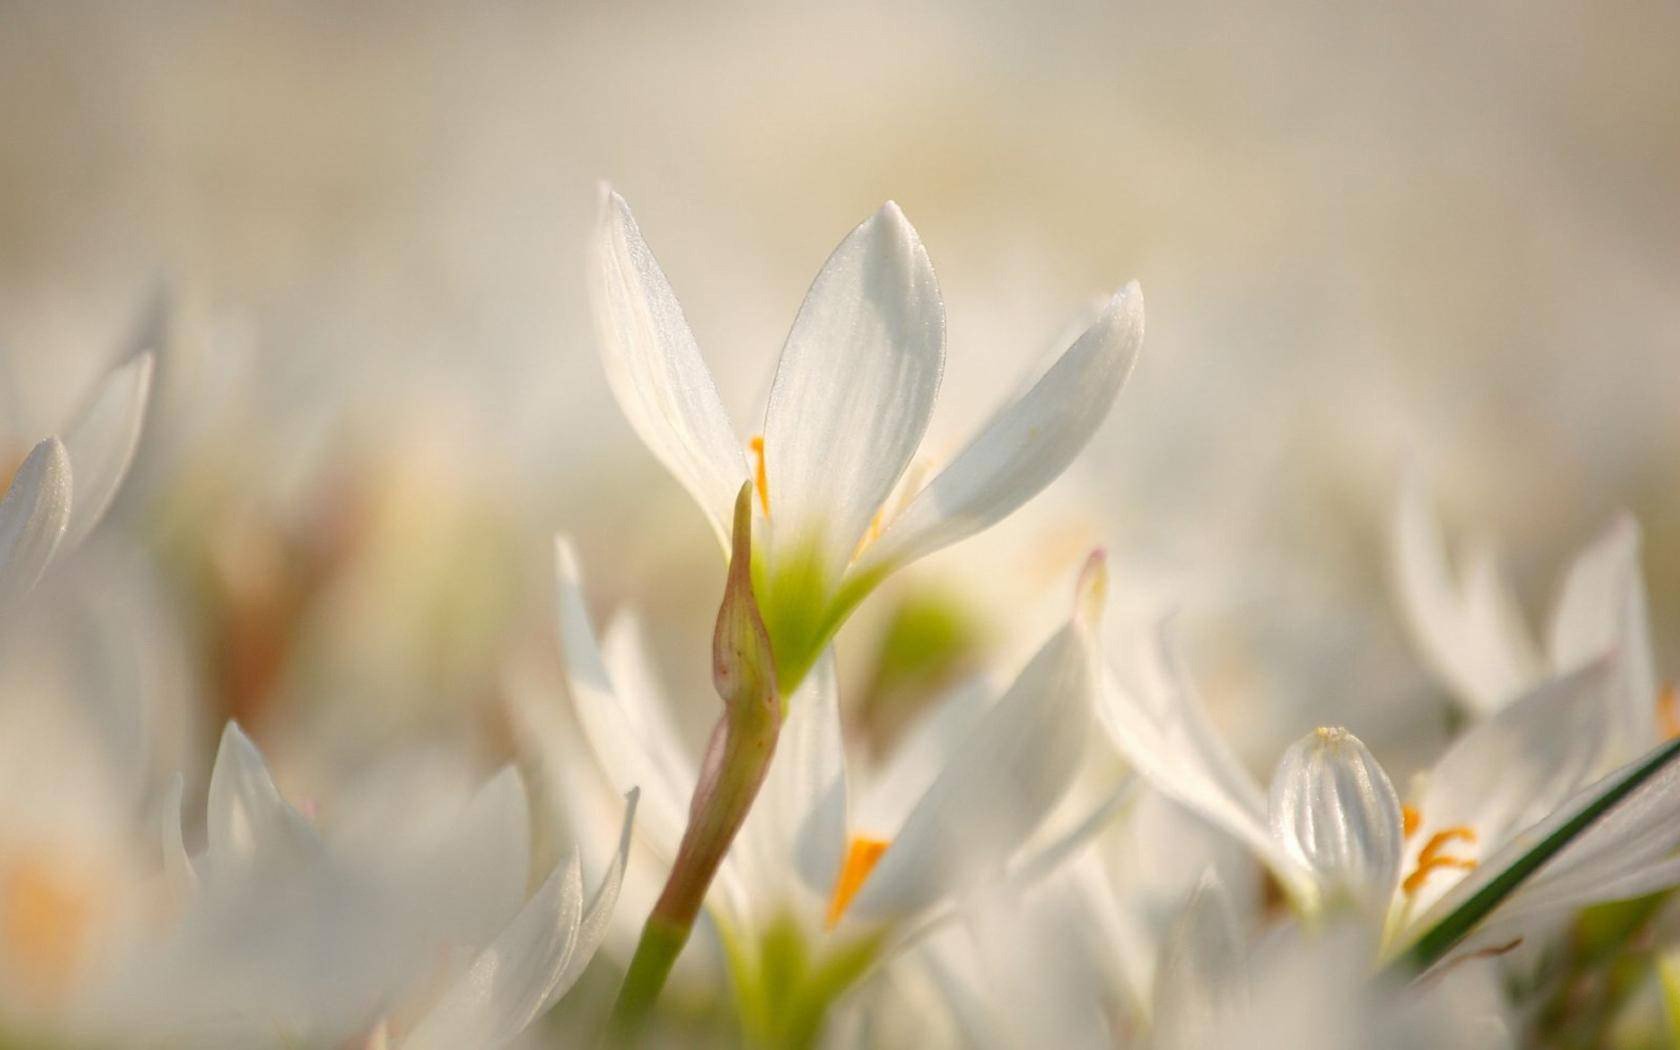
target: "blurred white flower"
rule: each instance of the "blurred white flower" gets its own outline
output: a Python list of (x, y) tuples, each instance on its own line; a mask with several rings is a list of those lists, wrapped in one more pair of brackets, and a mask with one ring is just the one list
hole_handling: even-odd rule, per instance
[(592, 271), (603, 362), (612, 389), (631, 425), (654, 454), (701, 505), (727, 548), (733, 503), (743, 481), (754, 480), (760, 526), (753, 578), (785, 693), (794, 691), (856, 603), (895, 569), (988, 527), (1013, 511), (1060, 475), (1102, 422), (1129, 372), (1143, 335), (1142, 295), (1134, 282), (1111, 298), (1101, 315), (1029, 389), (1001, 410), (924, 489), (905, 473), (924, 436), (945, 366), (945, 316), (934, 272), (915, 230), (891, 202), (849, 234), (818, 274), (788, 334), (770, 391), (763, 432), (747, 442), (757, 460), (751, 468), (671, 288), (622, 198), (604, 190)]
[[(932, 749), (919, 749), (917, 767), (883, 779), (877, 798), (857, 799), (842, 746), (838, 695), (831, 652), (825, 654), (787, 705), (786, 722), (757, 802), (723, 864), (706, 902), (741, 994), (771, 1013), (769, 1024), (815, 1024), (830, 998), (968, 892), (1013, 870), (1029, 870), (1040, 853), (1020, 857), (1023, 846), (1072, 785), (1092, 725), (1098, 664), (1093, 634), (1106, 572), (1095, 554), (1080, 579), (1074, 614), (1036, 654), (1000, 699), (965, 723), (959, 738), (936, 759)], [(699, 773), (697, 761), (679, 741), (669, 706), (632, 618), (616, 618), (598, 647), (586, 611), (575, 556), (564, 539), (558, 543), (561, 638), (572, 701), (603, 774), (617, 788), (642, 785), (642, 814), (635, 836), (663, 869), (670, 868), (686, 825), (688, 806)], [(871, 815), (897, 810), (890, 824), (865, 823)], [(588, 795), (572, 793), (567, 804), (588, 806)], [(1065, 846), (1059, 841), (1043, 848), (1046, 856)]]
[[(0, 604), (13, 602), (33, 587), (57, 554), (71, 550), (83, 540), (107, 510), (129, 466), (138, 442), (153, 373), (153, 354), (144, 351), (123, 362), (102, 378), (85, 410), (59, 435), (39, 440), (17, 468), (0, 503)], [(0, 449), (29, 442), (29, 436), (4, 434)]]
[(88, 1038), (156, 1039), (187, 1047), (334, 1045), (366, 1036), (408, 1049), (506, 1046), (572, 986), (599, 945), (617, 897), (635, 804), (632, 793), (623, 818), (619, 857), (587, 899), (576, 859), (557, 865), (527, 897), (530, 828), (526, 797), (518, 775), (509, 767), (466, 796), (461, 779), (434, 758), (392, 762), (366, 779), (360, 793), (333, 801), (332, 819), (320, 826), (282, 797), (254, 745), (231, 723), (224, 733), (208, 792), (205, 851), (189, 858), (179, 823), (180, 781), (163, 813), (164, 872), (177, 916), (161, 935), (138, 942), (88, 993), (75, 1025)]
[[(1492, 915), (1480, 915), (1479, 941), (1518, 937), (1537, 916), (1594, 903), (1637, 896), (1680, 883), (1680, 777), (1664, 748), (1591, 784), (1602, 749), (1603, 694), (1610, 687), (1614, 664), (1607, 658), (1543, 684), (1460, 736), (1426, 775), (1417, 807), (1403, 807), (1388, 776), (1359, 740), (1343, 729), (1317, 729), (1289, 749), (1273, 777), (1268, 799), (1213, 731), (1164, 626), (1111, 665), (1100, 702), (1101, 719), (1119, 750), (1153, 786), (1232, 833), (1262, 859), (1301, 909), (1314, 914), (1350, 903), (1381, 931), (1384, 956), (1405, 952), (1478, 894), (1498, 884)], [(1512, 874), (1530, 851), (1591, 811), (1600, 818), (1534, 871)], [(1616, 801), (1606, 816), (1598, 809)]]

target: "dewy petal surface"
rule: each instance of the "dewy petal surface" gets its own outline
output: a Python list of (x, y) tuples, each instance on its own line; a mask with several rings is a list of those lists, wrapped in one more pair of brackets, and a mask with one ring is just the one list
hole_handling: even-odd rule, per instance
[(1301, 739), (1286, 752), (1274, 776), (1268, 802), (1268, 815), (1274, 837), (1316, 875), (1321, 893), (1330, 904), (1344, 897), (1378, 914), (1386, 908), (1397, 884), (1403, 844), (1400, 802), (1386, 774), (1359, 739), (1342, 729), (1321, 728)]
[(715, 385), (671, 287), (640, 232), (625, 200), (609, 189), (603, 190), (591, 269), (592, 291), (603, 363), (610, 386), (629, 422), (649, 449), (703, 507), (721, 541), (727, 548), (732, 504), (742, 482), (750, 476), (740, 440), (727, 417)]
[(889, 568), (914, 560), (988, 528), (1020, 507), (1059, 476), (1089, 441), (1112, 406), (1135, 361), (1145, 332), (1142, 292), (1134, 281), (1108, 301), (1099, 317), (1024, 394), (1004, 407), (918, 495), (866, 554), (860, 572), (876, 566)]
[(110, 505), (130, 465), (139, 442), (154, 371), (154, 359), (151, 353), (140, 353), (110, 372), (103, 380), (93, 400), (64, 438), (75, 478), (75, 500), (64, 543), (69, 548), (81, 542), (96, 525)]
[(1007, 860), (1028, 838), (1072, 785), (1093, 721), (1099, 659), (1096, 648), (1088, 569), (1082, 580), (1077, 614), (1038, 651), (1002, 698), (980, 718), (923, 795), (851, 905), (850, 913), (869, 920), (900, 920), (998, 874)]
[(811, 556), (823, 581), (837, 582), (870, 522), (893, 489), (925, 434), (944, 368), (945, 315), (932, 265), (914, 229), (896, 205), (889, 202), (847, 236), (826, 262), (806, 296), (784, 346), (769, 396), (763, 435), (774, 559)]
[(71, 464), (64, 445), (57, 438), (48, 438), (37, 444), (19, 467), (0, 504), (0, 603), (16, 599), (31, 589), (40, 578), (61, 543), (72, 512)]

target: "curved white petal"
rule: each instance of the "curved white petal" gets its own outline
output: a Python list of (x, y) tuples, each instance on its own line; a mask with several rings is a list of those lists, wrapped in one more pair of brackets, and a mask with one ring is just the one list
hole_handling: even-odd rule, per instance
[(1162, 946), (1154, 978), (1151, 1046), (1158, 1050), (1195, 1050), (1212, 1045), (1209, 1039), (1221, 1014), (1241, 1013), (1248, 991), (1244, 977), (1246, 951), (1232, 903), (1221, 881), (1211, 871), (1205, 874), (1170, 930)]
[(656, 702), (632, 703), (618, 693), (605, 667), (585, 607), (576, 555), (567, 539), (556, 536), (558, 611), (564, 668), (578, 720), (605, 775), (620, 795), (640, 786), (642, 814), (640, 836), (666, 863), (674, 859), (687, 821), (688, 799), (694, 788), (694, 778), (682, 783), (662, 766), (665, 756), (655, 743), (664, 731), (648, 726)]
[(995, 876), (1065, 794), (1076, 775), (1092, 724), (1099, 667), (1087, 595), (1081, 595), (1081, 611), (1038, 651), (1003, 697), (981, 717), (916, 805), (852, 905), (851, 913), (868, 920), (900, 920)]
[(584, 910), (568, 959), (547, 994), (539, 1014), (557, 1001), (573, 986), (595, 954), (608, 933), (628, 863), (639, 792), (633, 791), (626, 796), (624, 816), (616, 852)]
[(142, 352), (111, 371), (102, 382), (91, 404), (63, 438), (74, 470), (76, 498), (64, 543), (69, 547), (81, 542), (99, 521), (112, 502), (131, 463), (140, 438), (154, 372), (154, 355)]
[(235, 722), (225, 727), (211, 776), (207, 804), (207, 860), (209, 875), (219, 881), (231, 874), (254, 869), (276, 872), (312, 861), (320, 855), (319, 840), (306, 819), (281, 797), (258, 750)]
[(173, 902), (178, 906), (184, 905), (198, 889), (198, 879), (184, 844), (182, 828), (182, 804), (184, 784), (182, 775), (176, 772), (167, 784), (160, 809), (160, 826), (164, 876)]
[(71, 464), (64, 446), (57, 438), (48, 438), (37, 444), (19, 467), (0, 503), (0, 604), (22, 596), (40, 579), (65, 534), (72, 510)]
[(1265, 798), (1258, 784), (1214, 729), (1176, 649), (1169, 620), (1162, 620), (1149, 634), (1135, 638), (1104, 669), (1098, 714), (1110, 738), (1123, 757), (1152, 787), (1235, 837), (1264, 861), (1294, 894), (1311, 894), (1310, 878), (1294, 858), (1280, 849), (1267, 828)]
[(1647, 749), (1657, 738), (1656, 714), (1657, 682), (1649, 630), (1649, 618), (1640, 562), (1641, 533), (1636, 520), (1624, 512), (1574, 560), (1567, 573), (1555, 605), (1549, 633), (1548, 651), (1556, 669), (1570, 670), (1610, 653), (1615, 653), (1615, 683), (1606, 697), (1613, 735), (1613, 762), (1619, 763)]
[(507, 923), (523, 902), (530, 875), (530, 806), (520, 774), (509, 764), (478, 789), (435, 842), (403, 859), (409, 869), (398, 881), (406, 898), (424, 912), (423, 918), (441, 939), (460, 944), (483, 944)]
[[(1610, 683), (1610, 664), (1603, 658), (1592, 664), (1544, 683), (1461, 735), (1431, 769), (1424, 793), (1417, 805), (1420, 823), (1410, 839), (1408, 853), (1412, 864), (1438, 831), (1468, 827), (1475, 835), (1474, 841), (1455, 840), (1452, 855), (1473, 860), (1500, 847), (1512, 834), (1546, 817), (1565, 801), (1592, 775), (1603, 748), (1602, 693)], [(1427, 884), (1437, 887), (1446, 885), (1444, 877), (1434, 877)]]
[(913, 500), (865, 555), (858, 571), (900, 566), (976, 533), (1006, 517), (1058, 477), (1087, 443), (1109, 411), (1133, 366), (1145, 331), (1142, 292), (1134, 281), (1108, 301), (1101, 315), (1027, 392), (1003, 408)]
[(728, 861), (742, 869), (748, 896), (771, 911), (826, 898), (838, 876), (847, 838), (847, 786), (841, 730), (838, 683), (832, 646), (828, 648), (787, 703), (787, 713), (768, 774)]
[(764, 458), (775, 551), (810, 547), (825, 580), (835, 581), (853, 555), (870, 522), (895, 485), (925, 434), (943, 371), (945, 351), (945, 313), (931, 263), (913, 228), (896, 205), (889, 202), (842, 240), (814, 281), (784, 345), (770, 392), (764, 430)]
[(706, 511), (722, 543), (727, 547), (733, 501), (743, 481), (749, 477), (744, 453), (675, 296), (622, 197), (604, 187), (594, 246), (591, 289), (606, 376), (625, 416), (649, 449)]
[(582, 882), (577, 860), (558, 865), (530, 901), (437, 1002), (402, 1045), (408, 1050), (455, 1050), (464, 1046), (496, 1050), (516, 1038), (539, 1014), (548, 1001), (548, 993), (563, 974), (577, 942), (582, 904)]
[(661, 772), (662, 780), (684, 798), (692, 792), (697, 776), (695, 754), (683, 740), (674, 719), (675, 711), (670, 694), (662, 681), (654, 654), (641, 618), (631, 611), (619, 611), (609, 619), (601, 637), (602, 657), (616, 696), (631, 718), (643, 750)]
[(1469, 558), (1463, 590), (1449, 565), (1444, 536), (1419, 480), (1409, 476), (1402, 487), (1394, 528), (1394, 573), (1403, 619), (1427, 666), (1459, 701), (1477, 714), (1489, 714), (1530, 684), (1539, 671), (1539, 658), (1490, 549), (1482, 545)]
[(1330, 902), (1345, 898), (1379, 915), (1386, 908), (1397, 886), (1403, 846), (1402, 820), (1399, 800), (1385, 772), (1359, 740), (1344, 729), (1320, 728), (1296, 743), (1285, 753), (1273, 778), (1268, 804), (1268, 817), (1274, 838), (1315, 875), (1322, 896)]

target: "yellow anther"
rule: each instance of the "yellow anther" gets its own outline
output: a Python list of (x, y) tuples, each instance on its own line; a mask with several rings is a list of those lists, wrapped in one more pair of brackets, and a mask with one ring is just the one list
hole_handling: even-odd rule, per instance
[(1409, 805), (1402, 805), (1403, 837), (1408, 840), (1415, 834), (1421, 822), (1421, 815), (1417, 809)]
[(832, 892), (825, 920), (825, 929), (831, 930), (836, 926), (890, 844), (889, 841), (854, 835), (849, 842), (846, 854)]
[(1657, 710), (1659, 723), (1665, 739), (1671, 740), (1680, 737), (1680, 688), (1670, 681), (1661, 688), (1657, 700)]
[(1434, 871), (1445, 869), (1473, 870), (1478, 862), (1474, 859), (1445, 855), (1441, 852), (1457, 840), (1473, 845), (1478, 840), (1475, 831), (1467, 826), (1456, 826), (1439, 832), (1432, 836), (1419, 852), (1417, 867), (1403, 882), (1402, 889), (1409, 896), (1414, 895), (1424, 884)]
[(0, 870), (0, 957), (11, 959), (15, 969), (29, 977), (40, 994), (53, 995), (67, 988), (87, 951), (94, 915), (94, 888), (57, 858), (26, 857)]
[(762, 435), (754, 436), (748, 443), (755, 458), (754, 484), (763, 514), (768, 517), (770, 513), (767, 472), (765, 454), (765, 442)]

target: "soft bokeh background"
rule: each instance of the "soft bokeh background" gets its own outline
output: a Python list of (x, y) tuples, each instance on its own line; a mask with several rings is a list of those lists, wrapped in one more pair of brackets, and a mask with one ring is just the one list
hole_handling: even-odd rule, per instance
[(510, 658), (548, 651), (549, 534), (574, 532), (602, 608), (636, 603), (650, 618), (672, 682), (694, 683), (694, 725), (710, 718), (704, 642), (722, 575), (706, 526), (620, 420), (596, 363), (582, 265), (600, 178), (632, 201), (743, 427), (760, 411), (775, 353), (808, 281), (842, 234), (887, 197), (902, 203), (931, 251), (949, 309), (950, 363), (931, 448), (948, 452), (1095, 295), (1140, 278), (1150, 311), (1144, 359), (1093, 450), (1034, 510), (907, 578), (841, 638), (853, 703), (881, 708), (908, 694), (879, 641), (899, 611), (944, 641), (935, 679), (1016, 660), (1056, 613), (1084, 546), (1107, 543), (1123, 603), (1181, 608), (1207, 690), (1257, 768), (1313, 723), (1346, 722), (1402, 768), (1427, 750), (1448, 709), (1405, 644), (1384, 578), (1387, 519), (1407, 465), (1427, 476), (1454, 531), (1491, 532), (1538, 610), (1563, 559), (1621, 505), (1643, 520), (1660, 646), (1680, 649), (1680, 238), (1680, 9), (1669, 3), (1169, 4), (693, 4), (159, 3), (0, 4), (0, 310), (9, 432), (49, 433), (97, 370), (139, 339), (161, 339), (160, 387), (134, 478), (98, 541), (142, 577), (151, 626), (175, 625), (174, 693), (190, 698), (205, 755), (223, 718), (239, 716), (293, 782), (313, 785), (399, 735), (468, 737), (487, 759), (501, 752), (498, 700)]

